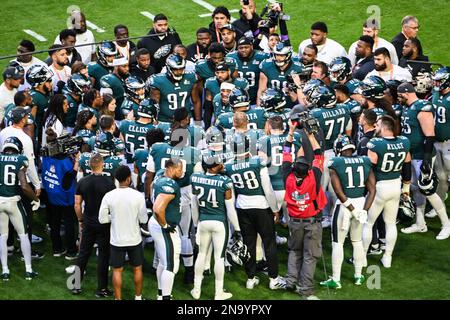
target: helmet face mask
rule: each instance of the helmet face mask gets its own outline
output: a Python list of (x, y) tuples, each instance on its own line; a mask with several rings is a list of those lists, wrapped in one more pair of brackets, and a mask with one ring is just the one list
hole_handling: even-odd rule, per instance
[(227, 259), (230, 262), (238, 266), (243, 266), (250, 258), (250, 252), (249, 252), (247, 247), (243, 242), (241, 239), (233, 239), (231, 244), (227, 247), (226, 251)]
[(330, 64), (329, 70), (330, 74), (330, 78), (332, 81), (339, 82), (344, 81), (351, 73), (351, 64), (350, 60), (344, 57), (336, 57)]
[(18, 137), (12, 136), (5, 139), (1, 152), (4, 153), (8, 150), (6, 149), (12, 150), (10, 149), (15, 150), (16, 153), (18, 154), (22, 154), (23, 152), (23, 145), (21, 141), (17, 138)]
[(52, 71), (46, 66), (38, 65), (34, 65), (27, 71), (26, 78), (28, 82), (32, 87), (36, 87), (45, 83), (52, 80), (53, 75), (54, 75)]
[(432, 75), (433, 85), (433, 89), (436, 91), (442, 92), (450, 87), (450, 67), (443, 67), (439, 69)]
[[(281, 67), (282, 67), (286, 65), (291, 61), (292, 53), (293, 51), (291, 46), (286, 46), (282, 43), (280, 41), (274, 48), (272, 54), (272, 58), (276, 66)], [(284, 56), (284, 59), (279, 59), (280, 56)]]
[(143, 82), (139, 79), (133, 76), (129, 76), (125, 81), (125, 91), (128, 97), (141, 101), (144, 100), (145, 96), (145, 83)]
[(432, 195), (437, 192), (436, 191), (438, 186), (439, 180), (435, 172), (433, 172), (430, 174), (425, 174), (424, 172), (420, 172), (420, 174), (419, 178), (417, 182), (419, 189), (419, 190), (423, 195), (428, 196)]
[(377, 76), (371, 76), (367, 78), (366, 78), (361, 85), (357, 90), (357, 94), (358, 93), (362, 94), (365, 98), (380, 99), (384, 97), (385, 91), (387, 88), (385, 81), (381, 78)]
[(185, 72), (186, 62), (180, 55), (176, 54), (171, 54), (167, 59), (166, 61), (167, 75), (172, 79), (176, 81), (181, 81)]
[(272, 89), (267, 89), (262, 95), (260, 99), (261, 101), (261, 107), (265, 108), (266, 111), (271, 111), (273, 110), (278, 111), (282, 111), (284, 107), (286, 104), (286, 100), (285, 95), (278, 91), (279, 90), (274, 89), (270, 88)]
[(402, 194), (400, 198), (399, 208), (398, 215), (399, 220), (403, 223), (409, 223), (413, 222), (415, 217), (416, 213), (417, 206), (412, 197), (408, 196), (409, 195)]
[(250, 102), (250, 101), (249, 97), (246, 91), (238, 88), (234, 88), (231, 92), (228, 98), (228, 102), (231, 106), (233, 108), (237, 108), (246, 107), (246, 109), (248, 109)]
[(98, 61), (100, 64), (107, 68), (113, 68), (114, 66), (113, 61), (118, 55), (119, 54), (116, 46), (113, 42), (108, 41), (104, 41), (97, 47), (97, 51)]
[(352, 149), (355, 150), (356, 148), (350, 137), (346, 135), (341, 135), (335, 140), (334, 145), (334, 151), (336, 155), (337, 156), (341, 156), (342, 152), (346, 150)]
[(309, 97), (307, 97), (308, 102), (320, 108), (329, 108), (333, 107), (336, 103), (337, 101), (336, 96), (333, 90), (326, 86), (317, 86), (319, 87), (314, 88)]
[(88, 78), (81, 74), (78, 73), (73, 75), (72, 76), (67, 82), (66, 86), (68, 91), (76, 95), (80, 95), (82, 96), (90, 89), (91, 89), (92, 84), (89, 78)]

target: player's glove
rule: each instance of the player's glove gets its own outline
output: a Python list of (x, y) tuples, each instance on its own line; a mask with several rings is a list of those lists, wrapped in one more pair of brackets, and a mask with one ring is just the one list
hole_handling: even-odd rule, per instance
[(354, 210), (352, 213), (353, 217), (362, 224), (364, 224), (366, 223), (368, 218), (368, 214), (366, 210)]
[(166, 224), (166, 226), (162, 228), (162, 231), (170, 234), (171, 233), (175, 232), (176, 230), (177, 225), (174, 225)]
[(37, 211), (39, 209), (40, 205), (40, 200), (36, 200), (38, 201), (33, 201), (31, 202), (32, 210), (33, 211)]

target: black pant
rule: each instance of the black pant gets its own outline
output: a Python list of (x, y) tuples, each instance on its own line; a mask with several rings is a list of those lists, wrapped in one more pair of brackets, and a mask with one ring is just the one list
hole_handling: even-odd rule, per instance
[(373, 232), (371, 245), (376, 247), (379, 243), (379, 239), (385, 239), (386, 237), (386, 232), (384, 219), (382, 214), (380, 214), (375, 223), (373, 226), (372, 232), (372, 234)]
[(212, 118), (213, 114), (213, 104), (211, 103), (209, 104), (205, 103), (204, 105), (203, 114), (204, 130), (208, 129), (211, 125)]
[(108, 285), (108, 272), (110, 252), (110, 225), (99, 225), (97, 226), (87, 224), (83, 226), (79, 255), (76, 264), (80, 268), (80, 272), (82, 279), (95, 242), (98, 244), (97, 270), (98, 290), (107, 289)]
[(256, 247), (257, 233), (261, 236), (267, 262), (269, 277), (274, 278), (278, 277), (278, 260), (276, 242), (275, 227), (272, 212), (268, 209), (237, 209), (239, 222), (243, 238), (244, 245), (246, 244), (251, 256), (245, 267), (248, 278), (253, 278), (256, 273)]
[(52, 243), (53, 251), (55, 252), (63, 250), (62, 241), (61, 234), (60, 236), (61, 221), (62, 217), (64, 220), (65, 232), (66, 246), (68, 254), (76, 254), (77, 252), (76, 242), (77, 236), (75, 231), (77, 222), (75, 211), (73, 206), (57, 206), (49, 204), (46, 210), (49, 210), (50, 226), (50, 236)]

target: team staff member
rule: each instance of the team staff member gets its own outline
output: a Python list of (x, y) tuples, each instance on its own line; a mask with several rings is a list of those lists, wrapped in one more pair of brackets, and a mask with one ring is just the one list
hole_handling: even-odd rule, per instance
[(148, 220), (147, 211), (144, 196), (139, 192), (130, 188), (131, 180), (131, 172), (128, 167), (122, 165), (116, 170), (115, 177), (119, 183), (119, 188), (112, 190), (104, 195), (100, 208), (98, 221), (103, 224), (111, 223), (110, 233), (111, 255), (111, 265), (113, 268), (113, 283), (115, 299), (122, 300), (122, 273), (126, 254), (128, 255), (130, 264), (133, 268), (135, 288), (135, 300), (142, 300), (143, 272), (142, 274), (143, 254), (142, 238), (140, 228), (140, 224), (145, 224)]
[[(110, 224), (100, 224), (98, 218), (101, 202), (105, 194), (111, 190), (115, 189), (115, 185), (111, 178), (103, 175), (103, 158), (98, 152), (89, 158), (89, 163), (92, 173), (78, 181), (75, 193), (75, 210), (81, 229), (81, 238), (79, 254), (76, 263), (80, 270), (81, 277), (83, 277), (90, 256), (95, 243), (98, 245), (97, 272), (97, 286), (96, 297), (104, 297), (111, 296), (112, 292), (108, 288), (108, 272), (110, 252)], [(73, 288), (72, 293), (77, 294), (81, 293), (81, 288)], [(84, 211), (81, 209), (84, 201)]]
[(324, 157), (319, 144), (313, 134), (308, 133), (307, 135), (314, 152), (314, 159), (312, 165), (303, 157), (298, 158), (294, 164), (291, 155), (294, 134), (296, 127), (296, 123), (289, 122), (289, 133), (283, 148), (283, 160), (282, 169), (286, 192), (285, 198), (290, 218), (288, 224), (290, 235), (288, 246), (289, 250), (286, 283), (288, 288), (297, 288), (299, 294), (307, 300), (315, 300), (319, 299), (314, 295), (314, 276), (317, 260), (322, 254), (322, 238), (321, 211), (327, 203), (326, 197), (320, 183), (322, 177)]

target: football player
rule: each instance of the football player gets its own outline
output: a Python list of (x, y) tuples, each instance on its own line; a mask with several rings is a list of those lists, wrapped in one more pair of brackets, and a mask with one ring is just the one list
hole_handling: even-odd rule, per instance
[(445, 199), (448, 189), (448, 184), (450, 181), (450, 67), (443, 67), (436, 71), (432, 78), (434, 82), (434, 90), (432, 100), (436, 115), (435, 122), (435, 131), (436, 139), (435, 146), (437, 155), (436, 160), (436, 172), (438, 175), (440, 181), (438, 191), (438, 193), (442, 199)]
[(442, 228), (436, 239), (441, 240), (447, 239), (450, 235), (450, 224), (444, 203), (437, 193), (433, 192), (431, 194), (423, 193), (419, 184), (419, 180), (433, 175), (434, 168), (435, 152), (434, 145), (435, 139), (434, 116), (435, 111), (431, 103), (426, 100), (422, 100), (418, 98), (414, 88), (411, 83), (403, 83), (398, 88), (399, 101), (405, 106), (402, 115), (402, 134), (410, 140), (413, 170), (412, 180), (413, 186), (417, 188), (413, 194), (417, 206), (416, 219), (416, 223), (409, 227), (401, 229), (402, 232), (407, 234), (421, 232), (427, 232), (427, 228), (424, 216), (426, 201), (428, 200), (441, 220)]
[(216, 119), (218, 118), (220, 114), (233, 111), (229, 103), (229, 96), (231, 92), (235, 87), (232, 83), (224, 82), (220, 84), (220, 93), (216, 94), (213, 100), (213, 106), (214, 112), (213, 110), (214, 118)]
[(233, 195), (233, 182), (229, 177), (223, 174), (224, 167), (222, 158), (218, 156), (203, 157), (202, 166), (208, 171), (205, 173), (194, 173), (191, 177), (191, 181), (193, 194), (192, 199), (192, 206), (193, 222), (197, 227), (197, 234), (196, 241), (199, 245), (199, 251), (195, 265), (195, 270), (194, 287), (191, 291), (191, 295), (196, 299), (200, 299), (205, 260), (209, 247), (212, 245), (214, 252), (215, 263), (214, 267), (215, 281), (215, 300), (226, 300), (232, 297), (232, 294), (223, 290), (224, 274), (225, 252), (228, 243), (229, 221), (233, 225), (234, 231), (234, 237), (241, 238), (240, 231), (235, 205), (235, 199)]
[(375, 178), (370, 159), (365, 156), (352, 156), (356, 148), (349, 136), (341, 135), (336, 140), (334, 144), (334, 150), (336, 157), (332, 158), (328, 163), (332, 185), (338, 198), (333, 214), (332, 233), (332, 264), (333, 274), (331, 278), (320, 283), (321, 285), (329, 288), (338, 289), (342, 288), (340, 280), (341, 270), (344, 254), (343, 245), (349, 231), (353, 249), (353, 263), (355, 268), (354, 279), (354, 285), (361, 285), (365, 279), (362, 273), (365, 255), (362, 240), (362, 229), (363, 225), (367, 220), (367, 213), (373, 202), (375, 195)]
[(239, 222), (242, 232), (243, 240), (247, 247), (250, 253), (250, 259), (245, 265), (247, 277), (246, 288), (252, 289), (259, 284), (259, 279), (256, 275), (256, 246), (257, 234), (261, 235), (267, 261), (269, 278), (270, 278), (269, 288), (273, 290), (280, 289), (284, 289), (286, 285), (284, 279), (278, 276), (278, 261), (275, 234), (275, 222), (278, 223), (279, 219), (275, 196), (270, 182), (270, 178), (267, 167), (260, 157), (252, 155), (250, 151), (250, 140), (245, 134), (234, 134), (233, 145), (233, 150), (235, 153), (235, 160), (226, 164), (226, 175), (232, 179), (236, 194), (236, 206), (238, 213)]
[(80, 137), (83, 139), (83, 146), (81, 149), (81, 153), (85, 151), (83, 149), (86, 144), (87, 145), (89, 140), (96, 135), (95, 128), (97, 125), (97, 119), (94, 114), (94, 113), (88, 110), (82, 110), (77, 114), (77, 118), (74, 129), (72, 133), (73, 136)]
[[(116, 132), (117, 129), (116, 124), (112, 116), (104, 115), (99, 119), (99, 125), (100, 129), (98, 135), (102, 133), (108, 132), (111, 134), (114, 145), (113, 154), (120, 157), (123, 157), (125, 150), (125, 146), (122, 140), (113, 136)], [(95, 145), (96, 137), (93, 137), (88, 140), (88, 144), (91, 150), (93, 150)]]
[[(336, 93), (337, 103), (346, 105), (351, 117), (353, 124), (357, 124), (362, 111), (362, 106), (355, 100), (350, 97), (350, 93), (349, 89), (346, 85), (338, 84), (334, 86), (335, 95)], [(351, 137), (355, 137), (358, 127), (357, 125), (352, 125), (352, 133)]]
[[(274, 88), (278, 90), (281, 90), (286, 87), (287, 82), (286, 77), (292, 73), (301, 73), (303, 66), (298, 62), (292, 61), (292, 54), (293, 52), (292, 47), (286, 45), (282, 43), (278, 43), (275, 47), (271, 59), (267, 59), (260, 64), (260, 70), (261, 70), (258, 88), (257, 99), (257, 104), (260, 105), (260, 98), (263, 92), (268, 88)], [(291, 108), (295, 104), (291, 97), (286, 96), (287, 107)]]
[(238, 73), (240, 78), (244, 78), (248, 81), (249, 85), (248, 91), (250, 98), (250, 104), (255, 105), (256, 103), (259, 80), (261, 71), (259, 67), (260, 63), (271, 56), (263, 52), (258, 50), (254, 50), (253, 42), (253, 38), (243, 37), (239, 39), (237, 46), (237, 51), (228, 54), (227, 57), (232, 57), (237, 63), (238, 69)]
[(409, 139), (403, 136), (396, 136), (395, 131), (396, 125), (395, 120), (391, 117), (386, 115), (380, 117), (376, 124), (376, 138), (371, 139), (367, 145), (368, 149), (368, 156), (372, 163), (376, 181), (376, 195), (373, 203), (368, 212), (368, 218), (367, 222), (363, 227), (363, 241), (364, 249), (366, 253), (372, 241), (372, 228), (379, 215), (383, 212), (383, 217), (386, 227), (386, 249), (381, 261), (384, 267), (390, 268), (392, 261), (392, 255), (397, 237), (396, 221), (399, 205), (400, 197), (401, 193), (409, 195), (411, 176), (411, 166), (410, 143)]
[(181, 135), (178, 131), (172, 131), (171, 135), (171, 139), (169, 143), (156, 143), (151, 147), (148, 158), (145, 182), (145, 189), (146, 197), (149, 198), (150, 189), (150, 185), (158, 171), (163, 168), (165, 163), (172, 158), (181, 159), (183, 166), (183, 175), (178, 182), (181, 190), (181, 219), (180, 224), (182, 248), (182, 254), (185, 267), (185, 283), (193, 283), (194, 274), (193, 265), (193, 250), (190, 238), (191, 216), (191, 197), (192, 191), (190, 183), (190, 177), (193, 173), (202, 171), (201, 162), (201, 150), (190, 146), (186, 137)]
[(125, 79), (124, 83), (125, 91), (125, 98), (120, 108), (121, 118), (129, 120), (136, 120), (139, 118), (138, 114), (138, 108), (141, 103), (145, 98), (145, 83), (139, 79), (133, 76), (129, 76), (129, 77)]
[[(104, 76), (100, 78), (100, 87), (101, 85), (100, 94), (107, 93), (112, 94), (116, 100), (117, 106), (122, 106), (124, 100), (125, 94), (125, 90), (124, 83), (125, 79), (129, 76), (129, 69), (128, 60), (122, 57), (114, 60), (114, 68), (113, 72)], [(123, 118), (122, 114), (120, 113), (121, 109), (116, 107), (115, 113), (116, 112), (115, 116), (116, 120), (122, 120)]]
[(160, 73), (149, 78), (148, 84), (151, 94), (151, 98), (160, 106), (158, 117), (158, 122), (171, 122), (175, 111), (181, 108), (185, 108), (191, 112), (193, 110), (195, 120), (201, 120), (201, 102), (199, 97), (201, 91), (196, 74), (191, 72), (185, 72), (186, 61), (180, 55), (172, 54), (166, 60), (167, 74)]
[(182, 159), (168, 158), (164, 163), (164, 174), (154, 181), (152, 188), (153, 214), (149, 221), (148, 226), (151, 235), (155, 243), (155, 250), (159, 259), (159, 264), (157, 268), (158, 296), (158, 300), (170, 300), (174, 279), (179, 267), (179, 260), (181, 249), (180, 231), (178, 226), (181, 219), (181, 214), (180, 203), (181, 197), (180, 188), (177, 182), (184, 174)]
[(67, 127), (67, 130), (70, 134), (75, 126), (79, 105), (81, 104), (83, 95), (90, 89), (92, 84), (89, 78), (79, 73), (74, 73), (68, 80), (63, 90), (63, 93), (68, 101), (69, 107), (65, 120), (66, 120), (65, 126)]
[(345, 85), (350, 79), (351, 81), (352, 75), (351, 68), (352, 68), (350, 60), (346, 57), (341, 56), (343, 57), (337, 57), (332, 60), (329, 65), (329, 69), (330, 77), (331, 81), (337, 84)]
[(27, 223), (25, 210), (21, 202), (21, 193), (32, 200), (33, 212), (39, 208), (39, 199), (28, 183), (26, 176), (26, 172), (28, 165), (28, 160), (26, 156), (22, 155), (23, 151), (23, 146), (20, 140), (16, 137), (9, 137), (4, 141), (0, 158), (0, 196), (2, 200), (0, 204), (0, 255), (2, 267), (2, 273), (0, 277), (3, 281), (7, 281), (11, 278), (8, 266), (8, 249), (7, 251), (8, 227), (10, 221), (19, 236), (21, 248), (25, 263), (25, 280), (31, 280), (37, 277), (39, 273), (32, 271), (31, 256), (31, 245), (27, 232)]
[(93, 80), (93, 87), (98, 90), (101, 88), (100, 79), (104, 76), (112, 72), (114, 68), (113, 60), (119, 55), (116, 45), (115, 46), (114, 42), (109, 41), (102, 41), (99, 46), (97, 46), (97, 62), (90, 62), (88, 65), (88, 74)]
[[(352, 122), (346, 105), (340, 104), (336, 104), (336, 96), (331, 88), (324, 86), (317, 86), (307, 99), (315, 107), (311, 111), (311, 116), (317, 119), (324, 133), (325, 144), (324, 163), (327, 164), (330, 159), (335, 156), (333, 149), (334, 142), (338, 136), (342, 134), (351, 135), (352, 129)], [(327, 194), (330, 211), (332, 210), (336, 197), (330, 183), (330, 177), (327, 165), (323, 170), (322, 187)], [(331, 220), (331, 216), (324, 209), (324, 220), (322, 226), (325, 228), (330, 226)]]
[(288, 130), (288, 123), (292, 111), (293, 110), (289, 108), (285, 108), (286, 104), (286, 99), (283, 93), (281, 91), (271, 88), (273, 89), (268, 89), (264, 91), (261, 97), (261, 107), (265, 109), (267, 113), (268, 118), (271, 118), (275, 116), (280, 116), (283, 121), (283, 127), (286, 134)]

